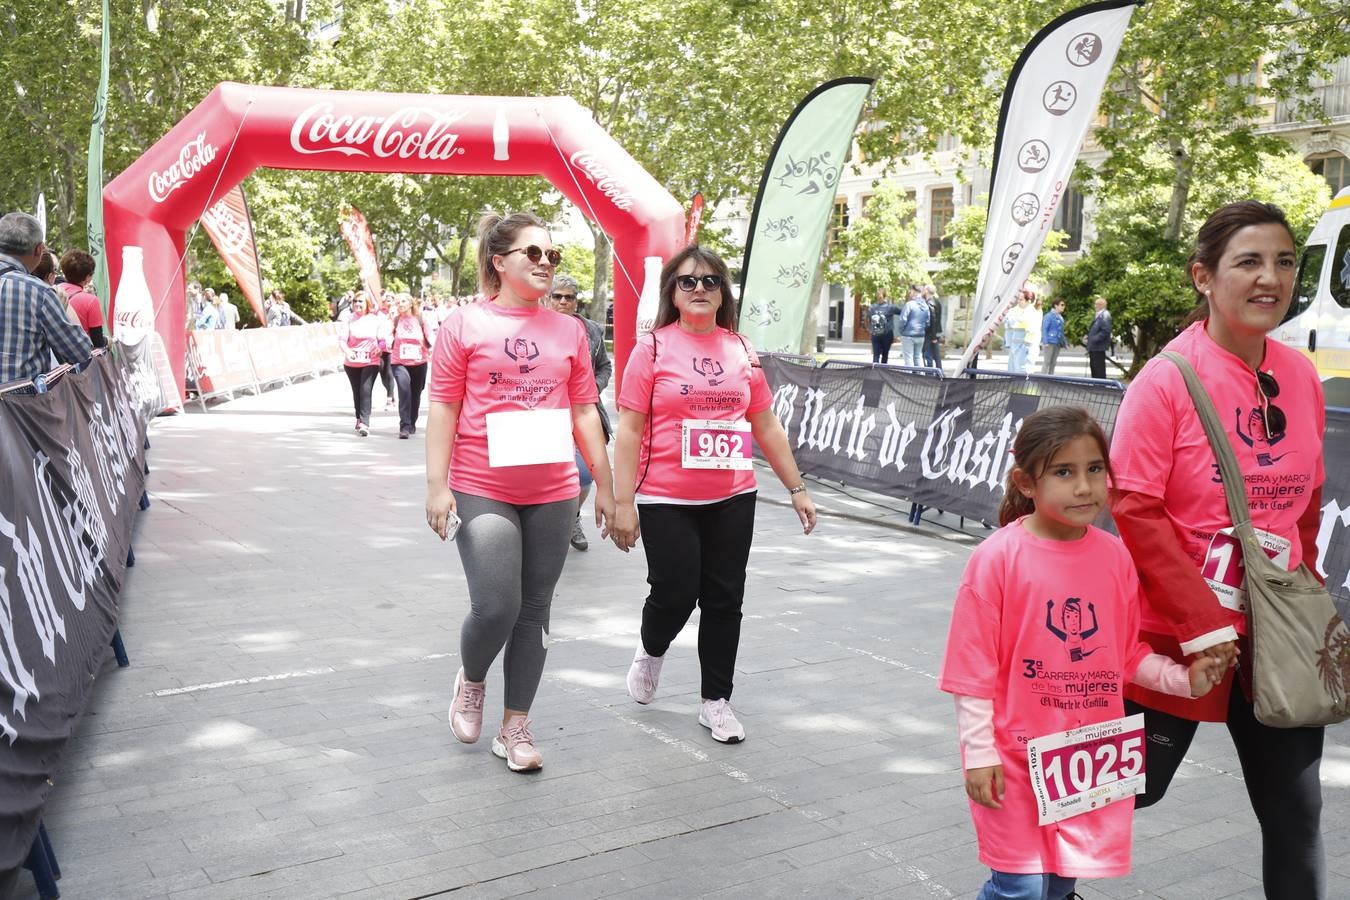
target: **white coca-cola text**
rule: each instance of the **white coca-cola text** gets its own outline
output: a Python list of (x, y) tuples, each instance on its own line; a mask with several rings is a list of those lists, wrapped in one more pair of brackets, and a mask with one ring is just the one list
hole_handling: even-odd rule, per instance
[(148, 191), (153, 200), (158, 203), (163, 203), (170, 193), (180, 187), (214, 160), (217, 150), (216, 146), (207, 143), (204, 131), (180, 150), (177, 160), (162, 172), (153, 172), (148, 179)]
[(385, 115), (335, 113), (333, 102), (321, 102), (306, 109), (295, 119), (290, 134), (291, 146), (296, 152), (309, 155), (334, 152), (349, 156), (409, 159), (447, 160), (465, 152), (458, 144), (460, 134), (449, 129), (468, 114), (460, 109), (439, 111), (415, 106), (402, 108)]
[(248, 231), (246, 223), (235, 216), (233, 210), (221, 199), (202, 216), (203, 223), (219, 242), (223, 251), (230, 254), (239, 254), (248, 243)]
[(582, 150), (573, 153), (570, 158), (571, 164), (583, 172), (592, 183), (619, 209), (626, 210), (631, 208), (635, 200), (633, 196), (619, 180), (608, 171), (603, 162), (590, 151)]

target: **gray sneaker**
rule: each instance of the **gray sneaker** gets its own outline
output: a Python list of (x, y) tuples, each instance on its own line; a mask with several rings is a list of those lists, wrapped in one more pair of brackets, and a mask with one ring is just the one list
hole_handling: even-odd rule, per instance
[(650, 703), (654, 697), (657, 689), (664, 657), (654, 657), (647, 654), (640, 641), (626, 679), (628, 692), (635, 701), (644, 705)]
[(589, 545), (588, 541), (584, 533), (578, 513), (571, 530), (570, 543), (573, 548), (579, 551), (586, 551)]
[(711, 700), (703, 699), (701, 703), (699, 718), (700, 725), (709, 728), (713, 739), (724, 743), (738, 743), (744, 740), (745, 732), (735, 715), (727, 699)]

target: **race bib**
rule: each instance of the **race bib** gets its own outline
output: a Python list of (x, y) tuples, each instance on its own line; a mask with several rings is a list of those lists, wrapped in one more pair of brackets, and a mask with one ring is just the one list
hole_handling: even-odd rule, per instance
[[(1216, 532), (1209, 544), (1202, 569), (1202, 574), (1221, 605), (1233, 611), (1246, 614), (1247, 610), (1247, 594), (1245, 586), (1245, 569), (1240, 542), (1234, 535), (1234, 530), (1230, 527)], [(1289, 567), (1291, 542), (1286, 539), (1254, 528), (1254, 533), (1268, 556), (1278, 565), (1285, 569)]]
[(686, 469), (748, 470), (753, 468), (751, 426), (747, 421), (693, 420), (682, 420), (682, 467)]
[(400, 363), (409, 364), (422, 364), (425, 360), (425, 350), (420, 342), (403, 342), (398, 345), (396, 355), (396, 361)]
[(373, 341), (363, 341), (355, 345), (348, 345), (346, 349), (348, 362), (357, 365), (370, 364), (378, 352), (377, 344)]
[(1044, 825), (1092, 811), (1145, 790), (1144, 719), (1142, 713), (1037, 738), (1028, 742), (1028, 764), (1038, 812), (1038, 825)]
[(486, 419), (489, 461), (490, 468), (569, 462), (574, 460), (571, 409), (549, 409), (487, 413)]

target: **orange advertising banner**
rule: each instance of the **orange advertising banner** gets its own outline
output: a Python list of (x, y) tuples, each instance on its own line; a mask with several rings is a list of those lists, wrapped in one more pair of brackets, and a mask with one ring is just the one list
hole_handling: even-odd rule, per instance
[(378, 260), (374, 243), (367, 221), (361, 212), (353, 206), (347, 206), (344, 211), (340, 224), (340, 229), (358, 263), (361, 279), (372, 301), (378, 303), (382, 292)]
[(208, 209), (201, 217), (201, 224), (232, 274), (260, 323), (266, 322), (263, 306), (263, 289), (253, 229), (242, 186), (238, 185)]

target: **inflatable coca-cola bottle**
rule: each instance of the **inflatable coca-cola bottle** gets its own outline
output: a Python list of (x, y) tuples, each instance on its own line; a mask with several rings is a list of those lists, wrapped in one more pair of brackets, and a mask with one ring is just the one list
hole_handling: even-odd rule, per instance
[(143, 249), (138, 246), (124, 246), (123, 251), (123, 262), (121, 275), (114, 297), (115, 308), (112, 336), (114, 340), (127, 345), (137, 345), (154, 330), (154, 309), (150, 291), (144, 270)]
[(640, 336), (653, 330), (659, 302), (660, 276), (664, 260), (659, 256), (649, 256), (644, 258), (644, 280), (638, 304), (636, 334)]

